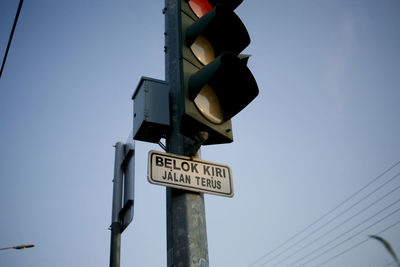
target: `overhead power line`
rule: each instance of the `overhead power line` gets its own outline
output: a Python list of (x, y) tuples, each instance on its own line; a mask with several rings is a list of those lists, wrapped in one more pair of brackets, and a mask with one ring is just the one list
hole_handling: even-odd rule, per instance
[[(296, 262), (303, 260), (316, 252), (329, 245), (335, 241), (349, 233), (358, 228), (365, 223), (374, 218), (381, 213), (399, 202), (400, 202), (400, 198), (398, 200), (392, 203), (373, 215), (364, 220), (355, 226), (351, 228), (343, 233), (337, 236), (333, 239), (320, 246), (312, 251), (301, 258), (296, 260)], [(352, 239), (366, 230), (379, 223), (389, 217), (400, 211), (400, 207), (396, 209), (384, 217), (364, 228), (360, 231), (336, 245), (335, 246), (328, 249), (322, 253), (309, 260), (301, 265), (299, 266), (303, 266), (308, 263), (315, 260), (316, 259), (342, 244)], [(294, 265), (290, 265), (288, 266), (292, 266)]]
[[(397, 161), (396, 163), (391, 166), (375, 177), (369, 182), (354, 193), (341, 202), (333, 208), (324, 214), (312, 223), (310, 224), (300, 231), (292, 236), (288, 239), (276, 247), (257, 259), (251, 263), (248, 267), (254, 266), (258, 263), (260, 262), (273, 253), (277, 251), (300, 235), (305, 232), (313, 226), (315, 225), (332, 213), (348, 202), (364, 190), (377, 181), (394, 168), (400, 164), (400, 161)], [(389, 180), (393, 180), (395, 178), (393, 177)], [(386, 185), (389, 181), (385, 182)], [(380, 188), (384, 185), (382, 185), (378, 188)], [(397, 174), (396, 177), (398, 176)], [(281, 254), (283, 253), (278, 253)]]
[[(372, 239), (368, 237), (362, 241), (343, 251), (335, 255), (323, 262), (315, 266), (318, 267), (323, 265), (340, 256), (361, 245), (366, 242)], [(400, 224), (400, 220), (394, 223), (377, 233), (374, 235), (379, 235), (392, 228), (399, 224)]]
[[(326, 232), (324, 232), (314, 239), (291, 254), (285, 257), (285, 258), (274, 265), (278, 264), (287, 260), (306, 248), (314, 244), (335, 230), (368, 209), (377, 204), (382, 200), (396, 191), (400, 189), (400, 185), (399, 185), (381, 197), (351, 216), (340, 223), (336, 225)], [(312, 235), (317, 232), (324, 227), (328, 225), (332, 222), (340, 216), (338, 215), (342, 215), (345, 213), (343, 212), (336, 216), (332, 219), (315, 230), (308, 235), (296, 242), (292, 245), (280, 253), (276, 255), (269, 260), (263, 263), (263, 265), (277, 258), (286, 252), (290, 251), (290, 249), (309, 238)], [(400, 173), (398, 173), (389, 180), (379, 187), (380, 188), (400, 175)], [(400, 201), (400, 199), (380, 211), (374, 216), (385, 210), (389, 207)], [(374, 190), (373, 192), (366, 196), (369, 196), (378, 190)], [(356, 205), (352, 205), (350, 208), (354, 207)], [(350, 209), (346, 209), (345, 212), (349, 210)], [(360, 201), (355, 204), (361, 203)], [(365, 198), (361, 199), (364, 200)], [(371, 218), (375, 216), (370, 217)]]
[(0, 79), (2, 75), (2, 73), (4, 68), (8, 53), (12, 40), (15, 29), (19, 16), (21, 8), (22, 8), (23, 0), (20, 0), (16, 15), (14, 21), (10, 35), (6, 50), (5, 54), (3, 58), (2, 65), (0, 71)]
[(394, 266), (398, 266), (398, 265), (396, 261), (397, 260), (395, 260), (391, 262), (386, 264), (383, 266), (382, 267)]

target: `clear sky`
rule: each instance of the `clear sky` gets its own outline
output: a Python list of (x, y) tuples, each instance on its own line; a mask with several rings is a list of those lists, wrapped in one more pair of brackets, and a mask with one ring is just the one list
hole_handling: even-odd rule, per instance
[[(400, 177), (391, 178), (400, 172), (399, 164), (339, 208), (285, 244), (280, 245), (325, 214), (400, 160), (400, 2), (395, 0), (246, 0), (235, 10), (248, 29), (252, 42), (244, 52), (252, 55), (248, 64), (259, 85), (260, 94), (247, 108), (233, 119), (234, 143), (226, 145), (209, 146), (202, 149), (203, 159), (229, 165), (233, 171), (235, 197), (205, 196), (210, 265), (239, 267), (254, 266), (316, 266), (349, 249), (353, 249), (327, 262), (324, 266), (388, 266), (393, 260), (381, 244), (372, 239), (357, 246), (372, 234), (377, 234), (400, 220), (399, 189)], [(164, 33), (163, 0), (137, 1), (74, 1), (37, 0), (24, 2), (0, 85), (0, 248), (29, 243), (37, 246), (22, 251), (0, 250), (0, 266), (66, 267), (73, 266), (107, 266), (109, 261), (112, 185), (115, 142), (126, 140), (132, 128), (132, 94), (141, 76), (164, 79)], [(148, 184), (146, 177), (148, 150), (161, 150), (157, 145), (136, 142), (135, 218), (122, 237), (121, 266), (166, 266), (165, 187)], [(19, 0), (0, 0), (0, 56), (4, 54)], [(379, 234), (391, 243), (395, 251), (400, 255), (400, 223)]]

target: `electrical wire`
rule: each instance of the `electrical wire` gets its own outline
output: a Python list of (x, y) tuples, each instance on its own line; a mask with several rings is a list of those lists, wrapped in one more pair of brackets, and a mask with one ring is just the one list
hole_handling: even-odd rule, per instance
[[(279, 263), (280, 263), (292, 257), (301, 251), (315, 243), (315, 242), (320, 240), (325, 237), (332, 232), (349, 221), (362, 213), (378, 203), (382, 200), (390, 195), (399, 189), (400, 189), (400, 185), (399, 185), (381, 197), (359, 211), (335, 226), (326, 232), (324, 232), (310, 242), (300, 248), (293, 253), (285, 257), (285, 259), (280, 261)], [(294, 244), (296, 245), (302, 241), (303, 241), (316, 232), (316, 230), (309, 235)], [(270, 261), (262, 263), (265, 264), (273, 260), (271, 259)], [(400, 202), (400, 199), (395, 202), (395, 203)], [(331, 221), (326, 224), (322, 226), (325, 226), (331, 222)], [(400, 175), (400, 173), (396, 175), (396, 176)], [(321, 227), (317, 229), (321, 229)], [(287, 251), (286, 249), (285, 252)]]
[[(363, 201), (369, 197), (383, 187), (395, 179), (400, 176), (400, 172), (399, 172), (377, 188), (343, 211), (327, 222), (316, 229), (312, 232), (307, 235), (290, 246), (261, 265), (262, 266), (271, 261), (277, 258), (281, 255), (288, 251), (295, 246), (304, 241), (317, 232), (337, 219)], [(389, 192), (366, 208), (362, 209), (362, 210), (351, 217), (348, 220), (356, 216), (369, 207), (372, 206), (381, 200), (400, 188), (400, 186), (399, 186), (394, 189), (393, 189)], [(312, 241), (295, 252), (286, 257), (285, 259), (289, 258), (293, 256), (305, 248), (312, 244), (315, 240)], [(319, 236), (323, 238), (324, 235)], [(331, 231), (328, 232), (328, 233), (324, 233), (326, 234), (330, 233)], [(346, 221), (341, 224), (343, 224), (348, 221)], [(321, 238), (317, 238), (318, 241)], [(283, 262), (283, 259), (282, 261), (279, 262)]]
[[(394, 211), (377, 221), (364, 228), (360, 231), (344, 240), (341, 242), (330, 248), (319, 254), (313, 258), (305, 262), (298, 266), (304, 266), (304, 265), (313, 261), (318, 258), (334, 249), (343, 244), (346, 242), (347, 242), (359, 235), (363, 232), (374, 226), (379, 223), (393, 215), (399, 211), (400, 211), (400, 208), (399, 208)], [(379, 234), (383, 232), (389, 228), (384, 228), (386, 229), (378, 233)], [(393, 226), (398, 224), (400, 221), (397, 221)]]
[(164, 145), (161, 141), (161, 139), (158, 143), (158, 144), (165, 152), (167, 149), (166, 145)]
[(10, 35), (6, 50), (5, 54), (3, 58), (2, 65), (0, 71), (0, 78), (1, 78), (4, 67), (7, 57), (8, 53), (11, 43), (12, 39), (15, 29), (19, 16), (21, 8), (22, 8), (23, 0), (20, 0), (16, 15), (14, 21)]
[[(323, 262), (316, 265), (316, 267), (321, 266), (338, 257), (361, 245), (362, 244), (371, 239), (372, 238), (366, 238), (366, 239), (356, 244), (349, 248), (344, 251), (337, 254)], [(400, 220), (389, 226), (374, 235), (379, 235), (393, 227), (399, 224), (400, 224)], [(386, 264), (385, 266), (387, 266)]]
[(397, 261), (396, 262), (395, 260), (391, 262), (386, 264), (383, 266), (381, 267), (386, 267), (394, 265), (398, 266)]
[[(326, 243), (310, 252), (301, 258), (296, 260), (296, 262), (298, 262), (304, 259), (330, 244), (347, 234), (358, 228), (363, 224), (374, 218), (384, 211), (388, 209), (399, 202), (400, 202), (400, 199), (397, 200), (384, 208), (373, 215), (364, 220), (360, 223), (354, 226), (348, 230), (332, 239), (331, 241), (326, 242)], [(400, 208), (398, 208), (398, 209), (386, 216), (382, 219), (378, 220), (378, 222), (377, 223), (385, 219), (389, 217), (400, 210)], [(361, 232), (376, 224), (376, 223), (375, 223), (361, 231)], [(293, 265), (288, 265), (291, 266)]]
[(348, 197), (333, 208), (324, 214), (316, 220), (289, 238), (273, 249), (263, 255), (251, 263), (248, 267), (254, 266), (256, 264), (261, 261), (265, 258), (281, 248), (288, 243), (303, 233), (316, 224), (329, 215), (349, 201), (365, 189), (378, 180), (398, 165), (400, 164), (400, 161), (397, 161), (397, 162), (385, 170), (357, 191)]

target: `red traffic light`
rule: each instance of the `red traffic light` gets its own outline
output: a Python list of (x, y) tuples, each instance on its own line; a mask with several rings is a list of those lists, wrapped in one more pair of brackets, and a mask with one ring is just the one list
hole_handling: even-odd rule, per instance
[(192, 10), (196, 15), (199, 18), (206, 14), (207, 13), (212, 9), (212, 7), (208, 0), (189, 0), (188, 4)]
[(191, 9), (195, 15), (199, 18), (200, 18), (206, 14), (214, 7), (218, 4), (223, 4), (230, 8), (232, 11), (238, 7), (243, 1), (244, 0), (186, 0), (188, 3)]

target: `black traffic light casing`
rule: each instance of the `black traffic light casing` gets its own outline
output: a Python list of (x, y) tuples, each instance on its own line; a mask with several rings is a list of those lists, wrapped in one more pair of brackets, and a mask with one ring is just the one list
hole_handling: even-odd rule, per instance
[[(209, 137), (205, 144), (215, 144), (228, 143), (233, 141), (231, 118), (239, 112), (253, 100), (258, 94), (258, 89), (256, 81), (246, 65), (248, 59), (238, 55), (250, 44), (250, 39), (245, 27), (239, 18), (233, 11), (243, 0), (223, 1), (209, 0), (212, 9), (202, 16), (199, 19), (190, 6), (188, 0), (181, 0), (181, 10), (180, 14), (181, 32), (180, 40), (181, 44), (182, 87), (183, 91), (181, 125), (180, 129), (181, 133), (191, 138), (201, 131), (208, 131)], [(204, 114), (195, 100), (205, 86), (211, 87), (213, 92), (213, 99), (217, 98), (222, 119), (214, 120)], [(191, 49), (197, 38), (202, 38), (207, 40), (213, 51), (213, 56), (205, 61), (205, 54), (195, 55), (195, 51)], [(193, 1), (198, 2), (203, 0)]]

